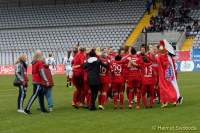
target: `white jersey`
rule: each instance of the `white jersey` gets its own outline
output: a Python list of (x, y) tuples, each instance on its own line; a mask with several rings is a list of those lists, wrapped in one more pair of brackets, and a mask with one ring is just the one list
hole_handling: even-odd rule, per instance
[(73, 57), (71, 55), (70, 58), (64, 57), (63, 59), (63, 63), (65, 66), (66, 71), (71, 71), (72, 69), (72, 63)]
[(48, 66), (53, 66), (53, 68), (56, 64), (56, 62), (54, 58), (52, 57), (48, 57), (50, 58), (46, 58), (46, 64), (50, 65)]
[(73, 56), (70, 56), (70, 58), (66, 57), (63, 58), (63, 65), (65, 65), (65, 67), (66, 75), (70, 77), (68, 78), (72, 78), (72, 73), (73, 75), (72, 70), (72, 64)]
[(45, 63), (49, 65), (49, 69), (51, 70), (51, 74), (54, 75), (56, 71), (56, 62), (54, 58), (52, 57), (48, 57), (48, 59), (47, 57), (45, 61), (47, 62)]

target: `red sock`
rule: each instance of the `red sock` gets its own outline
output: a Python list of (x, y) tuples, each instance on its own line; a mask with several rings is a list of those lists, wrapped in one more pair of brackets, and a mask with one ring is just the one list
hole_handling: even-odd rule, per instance
[(114, 99), (114, 105), (117, 106), (117, 102), (118, 96), (117, 94), (114, 94), (113, 101)]
[(105, 105), (106, 101), (106, 95), (102, 95), (101, 98), (101, 105)]
[(144, 107), (147, 107), (147, 103), (146, 96), (144, 94), (142, 97), (142, 100)]
[(77, 90), (75, 90), (73, 94), (73, 101), (75, 105), (77, 102)]
[(132, 101), (133, 95), (134, 94), (130, 91), (128, 95), (128, 101), (129, 99), (128, 103), (130, 106)]
[(120, 93), (120, 105), (122, 105), (123, 107), (124, 103), (124, 94)]
[(141, 95), (139, 91), (137, 93), (137, 106), (141, 105), (140, 104)]
[(150, 96), (150, 106), (153, 106), (154, 102), (154, 96)]

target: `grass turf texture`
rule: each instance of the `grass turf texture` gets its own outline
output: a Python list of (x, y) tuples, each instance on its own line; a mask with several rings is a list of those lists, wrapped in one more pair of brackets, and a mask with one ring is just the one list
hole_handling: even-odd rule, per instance
[[(17, 113), (16, 108), (16, 101), (18, 93), (18, 89), (17, 89), (12, 86), (13, 78), (12, 76), (0, 76), (0, 133), (70, 133), (138, 133), (142, 133), (146, 132), (150, 133), (157, 132), (168, 132), (172, 133), (183, 132), (189, 132), (182, 129), (185, 127), (191, 127), (194, 131), (188, 131), (191, 132), (200, 132), (200, 95), (200, 83), (199, 81), (200, 73), (179, 73), (179, 85), (181, 89), (181, 92), (184, 97), (184, 104), (177, 107), (170, 107), (164, 110), (160, 109), (160, 105), (156, 105), (153, 109), (148, 109), (134, 110), (136, 109), (129, 110), (126, 103), (126, 108), (124, 111), (120, 110), (113, 110), (113, 105), (114, 104), (110, 103), (105, 107), (105, 111), (100, 111), (92, 112), (85, 109), (81, 109), (77, 110), (71, 107), (71, 100), (73, 89), (71, 88), (66, 88), (65, 83), (65, 76), (54, 76), (56, 86), (53, 89), (53, 95), (55, 107), (53, 112), (48, 114), (43, 114), (36, 110), (38, 104), (36, 100), (31, 109), (32, 115), (29, 116)], [(30, 85), (28, 89), (27, 97), (25, 101), (25, 106), (32, 93), (32, 86)], [(175, 131), (178, 127), (180, 131)]]

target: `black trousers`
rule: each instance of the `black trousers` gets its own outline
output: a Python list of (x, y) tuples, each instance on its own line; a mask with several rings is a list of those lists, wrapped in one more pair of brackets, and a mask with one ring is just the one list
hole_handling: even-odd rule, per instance
[(31, 107), (36, 98), (38, 97), (39, 99), (40, 108), (42, 112), (46, 111), (44, 101), (44, 89), (41, 85), (37, 84), (33, 84), (33, 93), (30, 99), (29, 100), (29, 101), (26, 107), (26, 110), (30, 110)]
[(24, 100), (26, 96), (26, 90), (24, 86), (22, 85), (20, 86), (19, 87), (19, 93), (17, 103), (18, 109), (23, 110), (23, 106)]
[(89, 108), (93, 109), (97, 107), (95, 105), (97, 97), (99, 88), (100, 88), (100, 85), (90, 85), (91, 93), (91, 107)]

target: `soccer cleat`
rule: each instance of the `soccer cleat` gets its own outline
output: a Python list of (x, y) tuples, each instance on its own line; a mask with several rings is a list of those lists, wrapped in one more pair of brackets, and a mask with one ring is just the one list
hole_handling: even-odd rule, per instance
[(70, 88), (72, 85), (72, 83), (70, 81), (69, 84)]
[(48, 111), (51, 112), (53, 111), (53, 108), (49, 108)]
[(129, 109), (132, 109), (132, 105), (130, 104), (128, 105)]
[(138, 110), (140, 109), (140, 106), (138, 105), (134, 108)]
[(121, 104), (120, 109), (124, 110), (125, 109), (123, 105), (122, 106)]
[(177, 104), (182, 104), (183, 102), (183, 97), (179, 97), (177, 101)]
[(25, 108), (24, 112), (29, 115), (33, 113), (30, 112), (30, 110), (26, 110)]
[(76, 105), (75, 104), (72, 100), (72, 106)]
[(76, 109), (79, 109), (79, 106), (75, 104), (72, 106)]
[(168, 103), (164, 103), (166, 104), (162, 104), (161, 108), (166, 108), (168, 105)]
[(179, 104), (182, 104), (183, 102), (183, 97), (180, 97), (180, 98), (179, 102), (180, 100)]
[(114, 110), (118, 109), (117, 105), (115, 105), (114, 108)]
[(79, 105), (80, 108), (84, 108), (85, 106), (85, 104), (81, 103)]
[(101, 105), (98, 106), (99, 110), (104, 110), (104, 107)]
[(92, 111), (96, 111), (98, 109), (95, 107), (90, 107), (89, 110)]

